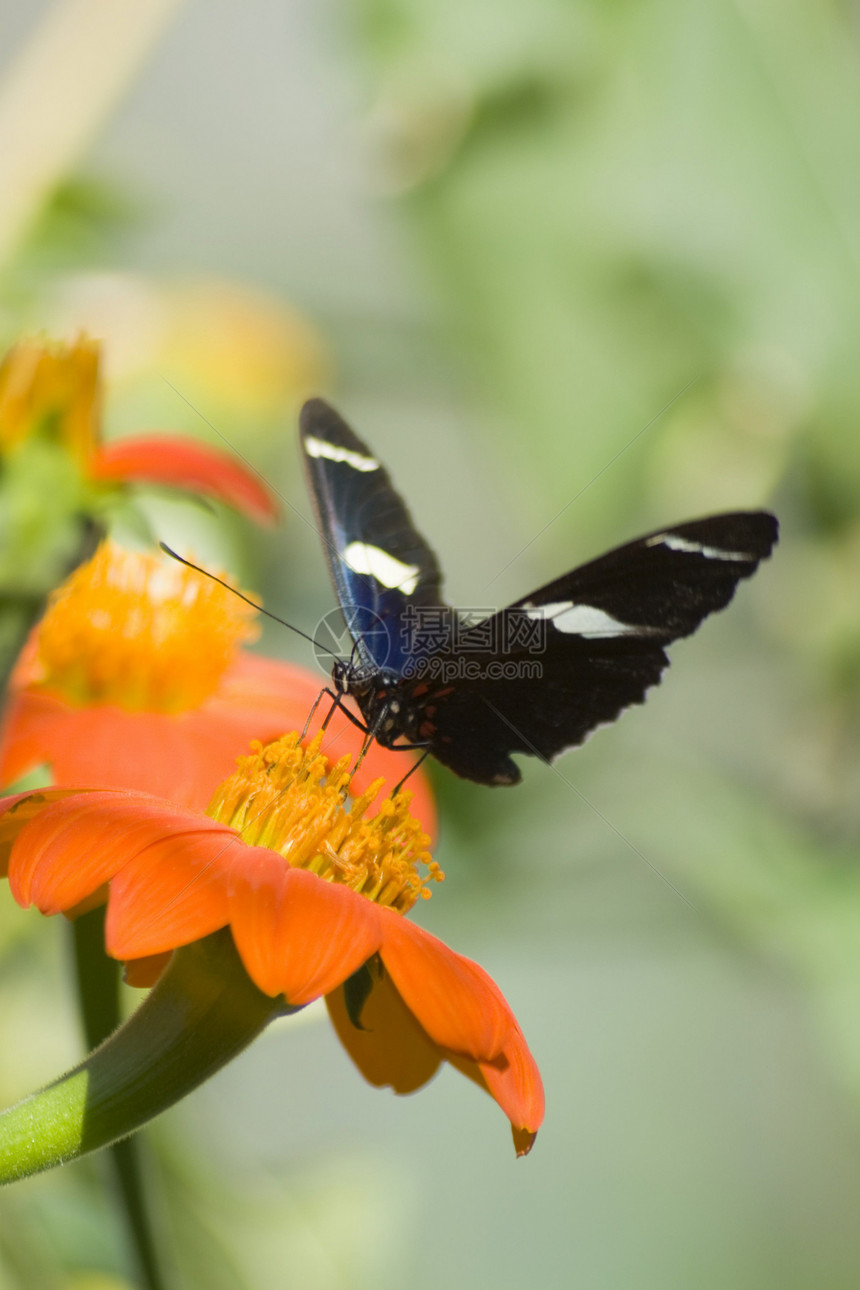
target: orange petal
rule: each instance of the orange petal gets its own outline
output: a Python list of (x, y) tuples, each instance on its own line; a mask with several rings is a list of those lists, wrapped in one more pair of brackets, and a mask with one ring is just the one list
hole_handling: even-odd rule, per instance
[(182, 832), (207, 821), (196, 815), (143, 795), (114, 791), (89, 791), (73, 793), (46, 806), (20, 833), (12, 848), (9, 864), (9, 881), (13, 896), (21, 905), (34, 904), (47, 915), (76, 907), (116, 873), (132, 856), (166, 833)]
[(261, 698), (256, 707), (243, 708), (238, 693), (231, 703), (215, 698), (197, 709), (182, 713), (131, 712), (110, 704), (79, 709), (48, 693), (32, 689), (15, 696), (10, 705), (0, 738), (0, 782), (9, 783), (39, 765), (49, 764), (55, 781), (142, 792), (203, 811), (220, 782), (234, 772), (237, 758), (248, 752), (252, 739), (266, 741), (305, 723), (307, 706), (295, 713), (270, 692), (266, 712)]
[(16, 694), (10, 691), (7, 700), (0, 733), (0, 785), (12, 785), (24, 775), (48, 760), (41, 752), (41, 742), (37, 734), (34, 739), (32, 732), (32, 707), (29, 694)]
[(335, 989), (379, 949), (382, 937), (378, 906), (344, 886), (325, 881), (309, 871), (289, 868), (281, 857), (262, 848), (248, 848), (240, 872), (236, 873), (231, 905), (231, 922), (235, 944), (251, 978), (262, 991), (272, 996), (283, 993), (288, 1003), (299, 1006)]
[(95, 480), (134, 480), (177, 487), (218, 499), (259, 522), (271, 522), (279, 512), (273, 496), (257, 473), (242, 465), (234, 456), (209, 447), (189, 438), (166, 434), (128, 437), (103, 446), (94, 453), (89, 462), (89, 473)]
[(37, 766), (49, 764), (55, 781), (61, 784), (75, 783), (147, 793), (202, 810), (208, 803), (217, 784), (234, 770), (236, 757), (246, 750), (252, 736), (243, 731), (239, 739), (232, 725), (223, 725), (203, 710), (177, 714), (126, 711), (111, 704), (79, 709), (48, 693), (33, 690), (17, 695), (10, 705), (0, 746), (0, 779), (9, 782)]
[(326, 1002), (333, 1025), (343, 1045), (364, 1077), (376, 1087), (390, 1086), (397, 1094), (408, 1094), (421, 1087), (433, 1077), (441, 1062), (441, 1055), (404, 1003), (385, 971), (376, 974), (373, 987), (362, 1009), (359, 1028), (354, 1025), (347, 1011), (343, 986), (327, 995)]
[(474, 962), (457, 954), (436, 938), (391, 911), (383, 910), (384, 938), (381, 957), (405, 1003), (434, 1042), (441, 1047), (482, 1061), (491, 1060), (501, 1053), (515, 1023), (512, 1012), (490, 977)]
[(12, 846), (22, 828), (37, 816), (48, 804), (78, 791), (74, 789), (50, 789), (22, 792), (0, 800), (0, 878), (7, 875)]
[(450, 1063), (490, 1094), (510, 1120), (517, 1156), (528, 1154), (544, 1117), (544, 1095), (542, 1082), (538, 1068), (519, 1027), (516, 1023), (503, 1053), (492, 1062), (476, 1063), (455, 1054), (446, 1054)]
[(251, 851), (234, 831), (203, 816), (194, 816), (195, 828), (158, 837), (126, 862), (111, 882), (105, 930), (107, 952), (115, 958), (126, 960), (158, 954), (201, 938), (228, 924), (230, 917), (230, 895), (233, 873)]
[(543, 1085), (537, 1065), (518, 1026), (504, 1052), (503, 1057), (482, 1065), (482, 1071), (490, 1092), (510, 1120), (515, 1133), (520, 1132), (531, 1136), (531, 1142), (543, 1121), (545, 1106)]

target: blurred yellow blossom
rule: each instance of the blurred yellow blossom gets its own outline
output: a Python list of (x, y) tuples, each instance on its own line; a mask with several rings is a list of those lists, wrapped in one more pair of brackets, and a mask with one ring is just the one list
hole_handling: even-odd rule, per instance
[(35, 339), (22, 340), (10, 349), (0, 362), (0, 451), (5, 455), (20, 443), (34, 436), (42, 435), (63, 445), (81, 467), (85, 466), (96, 444), (99, 418), (99, 347), (81, 335), (72, 345)]

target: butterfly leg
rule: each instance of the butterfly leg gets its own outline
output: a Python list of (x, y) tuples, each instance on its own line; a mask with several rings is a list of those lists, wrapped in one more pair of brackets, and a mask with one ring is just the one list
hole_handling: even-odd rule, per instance
[(320, 727), (320, 731), (325, 731), (329, 724), (335, 712), (339, 709), (345, 717), (365, 735), (370, 733), (366, 725), (343, 705), (343, 694), (334, 691), (326, 687), (321, 690), (310, 711), (301, 735), (302, 741), (306, 737), (313, 717), (324, 696), (328, 697), (333, 700), (332, 704)]
[(300, 742), (303, 742), (307, 736), (312, 720), (324, 696), (330, 697), (334, 702), (320, 729), (325, 729), (336, 707), (339, 706), (340, 696), (336, 695), (330, 688), (324, 687), (320, 692), (313, 704), (307, 718), (300, 736)]
[(354, 775), (360, 767), (374, 739), (374, 735), (372, 731), (366, 731), (365, 738), (352, 769), (351, 774)]
[(352, 770), (352, 774), (356, 773), (374, 740), (378, 738), (379, 734), (385, 727), (388, 714), (387, 708), (383, 707), (372, 726), (363, 726), (344, 709), (344, 713), (365, 733), (365, 739)]
[(374, 732), (354, 715), (349, 709), (343, 707), (343, 694), (335, 694), (334, 690), (325, 689), (320, 691), (304, 726), (302, 739), (307, 732), (311, 719), (322, 699), (322, 695), (327, 694), (329, 698), (334, 700), (326, 714), (325, 720), (320, 727), (320, 731), (324, 730), (339, 707), (344, 716), (365, 735), (364, 741), (361, 745), (361, 750), (352, 769), (352, 774), (355, 775), (357, 769), (365, 759), (367, 751), (374, 739)]
[(333, 695), (331, 691), (326, 691), (336, 700), (326, 718), (321, 729), (325, 729), (335, 711), (339, 708), (343, 715), (357, 728), (366, 736), (372, 737), (373, 733), (367, 725), (346, 708), (343, 704), (343, 695)]
[(429, 755), (430, 751), (428, 747), (412, 765), (406, 773), (394, 787), (391, 791), (391, 797), (395, 797), (401, 790), (408, 779), (422, 764)]
[(343, 695), (339, 692), (335, 692), (330, 689), (326, 688), (322, 693), (330, 697), (333, 701), (320, 727), (321, 731), (325, 731), (334, 714), (342, 705)]

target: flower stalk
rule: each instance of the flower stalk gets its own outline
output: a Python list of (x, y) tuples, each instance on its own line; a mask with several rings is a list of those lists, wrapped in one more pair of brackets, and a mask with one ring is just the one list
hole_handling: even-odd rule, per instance
[(161, 978), (135, 1013), (76, 1068), (0, 1115), (0, 1184), (11, 1182), (74, 1159), (124, 1138), (192, 1091), (244, 1049), (274, 1017), (298, 1009), (286, 1007), (282, 998), (270, 998), (254, 986), (241, 964), (228, 931), (222, 931), (176, 951)]
[[(79, 1010), (87, 1050), (95, 1050), (120, 1024), (120, 964), (106, 955), (104, 948), (104, 907), (97, 907), (70, 923)], [(109, 1150), (109, 1179), (116, 1205), (124, 1220), (130, 1245), (136, 1258), (142, 1286), (147, 1290), (166, 1290), (167, 1284), (162, 1273), (159, 1243), (151, 1216), (141, 1162), (139, 1138), (131, 1137), (113, 1143)]]

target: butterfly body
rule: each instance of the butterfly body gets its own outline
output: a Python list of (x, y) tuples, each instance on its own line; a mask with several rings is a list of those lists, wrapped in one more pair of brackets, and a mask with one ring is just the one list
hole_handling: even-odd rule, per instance
[(310, 487), (337, 595), (354, 640), (351, 658), (334, 664), (334, 689), (355, 699), (367, 729), (383, 746), (422, 746), (459, 775), (486, 784), (512, 784), (522, 777), (511, 753), (528, 753), (548, 761), (582, 742), (597, 727), (613, 721), (630, 705), (642, 702), (669, 662), (664, 646), (696, 630), (704, 617), (728, 604), (739, 581), (750, 576), (777, 541), (778, 523), (768, 512), (733, 512), (655, 531), (576, 569), (476, 623), (444, 603), (437, 557), (417, 530), (382, 464), (331, 407), (315, 398), (302, 409), (300, 428)]

